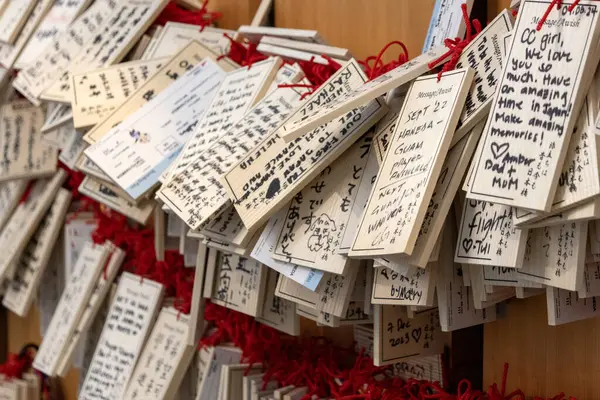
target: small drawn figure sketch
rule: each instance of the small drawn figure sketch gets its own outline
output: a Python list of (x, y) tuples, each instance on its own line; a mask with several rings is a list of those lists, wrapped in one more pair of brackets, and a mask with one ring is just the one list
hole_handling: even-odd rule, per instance
[(321, 251), (319, 250), (329, 251), (330, 246), (334, 239), (332, 234), (337, 231), (335, 223), (327, 214), (322, 214), (312, 224), (309, 229), (312, 233), (308, 240), (308, 248), (312, 251)]
[(146, 133), (141, 133), (141, 132), (134, 129), (132, 129), (129, 133), (131, 137), (135, 140), (135, 143), (148, 143), (150, 140), (149, 135)]

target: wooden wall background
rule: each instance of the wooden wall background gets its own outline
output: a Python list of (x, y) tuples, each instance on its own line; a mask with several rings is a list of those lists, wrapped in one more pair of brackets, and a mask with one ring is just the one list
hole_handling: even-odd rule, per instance
[[(483, 382), (485, 387), (494, 382), (501, 383), (504, 361), (510, 364), (507, 387), (509, 391), (519, 387), (526, 393), (547, 397), (551, 397), (562, 391), (581, 400), (600, 398), (600, 343), (596, 336), (600, 331), (600, 318), (573, 323), (560, 327), (548, 327), (547, 322), (545, 296), (539, 296), (531, 299), (508, 302), (505, 316), (498, 321), (484, 326), (484, 345)], [(349, 48), (358, 59), (377, 54), (381, 47), (392, 40), (402, 40), (407, 46), (411, 57), (419, 55), (435, 0), (275, 0), (275, 24), (280, 27), (317, 29), (330, 44)], [(7, 313), (8, 351), (18, 352), (23, 345), (29, 342), (39, 343), (39, 314), (35, 307), (26, 319)], [(223, 18), (220, 22), (220, 27), (236, 29), (240, 24), (249, 24), (261, 0), (211, 0), (208, 8), (223, 12)], [(76, 399), (79, 372), (73, 369), (62, 383), (65, 399), (70, 400)], [(303, 323), (304, 330), (332, 337), (342, 337), (343, 344), (349, 344), (352, 339), (350, 329), (343, 332), (317, 329), (314, 325)], [(511, 0), (487, 0), (488, 21), (509, 4)], [(392, 50), (388, 58), (397, 56), (397, 50)]]

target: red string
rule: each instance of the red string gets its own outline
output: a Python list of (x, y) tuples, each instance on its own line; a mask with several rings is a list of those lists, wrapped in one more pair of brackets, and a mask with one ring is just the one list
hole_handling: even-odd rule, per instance
[[(559, 10), (562, 5), (562, 0), (552, 0), (552, 1), (548, 6), (542, 17), (539, 21), (537, 27), (536, 26), (537, 31), (540, 31), (550, 14), (555, 5), (557, 10)], [(580, 2), (580, 0), (574, 0), (572, 4), (567, 8), (568, 12), (572, 12), (575, 8)]]
[(0, 374), (4, 375), (9, 379), (19, 379), (22, 377), (23, 373), (27, 371), (31, 366), (33, 359), (28, 351), (22, 356), (12, 353), (8, 354), (7, 362), (0, 364)]
[[(325, 82), (341, 68), (341, 65), (331, 58), (326, 55), (321, 56), (327, 60), (327, 64), (314, 63), (314, 56), (308, 61), (298, 61), (299, 64), (307, 80), (311, 82), (311, 84), (281, 84), (277, 87), (284, 88), (303, 88), (310, 89), (301, 96), (300, 100), (302, 100), (306, 97), (311, 95)], [(292, 59), (285, 62), (290, 64), (295, 63)]]
[(19, 204), (23, 204), (26, 203), (33, 189), (35, 181), (31, 180), (33, 181), (29, 181), (19, 201)]
[[(400, 41), (392, 41), (385, 45), (380, 51), (377, 56), (373, 56), (369, 57), (363, 61), (358, 62), (365, 67), (369, 81), (382, 75), (407, 62), (409, 58), (407, 47)], [(393, 45), (399, 45), (403, 52), (399, 54), (398, 59), (384, 64), (382, 58), (385, 52)], [(369, 65), (374, 60), (373, 66)]]
[[(437, 65), (442, 62), (449, 56), (450, 60), (446, 62), (438, 74), (438, 81), (440, 80), (443, 73), (453, 70), (456, 66), (465, 47), (481, 32), (482, 28), (481, 23), (476, 19), (471, 22), (469, 18), (466, 4), (462, 3), (461, 8), (466, 28), (466, 35), (464, 39), (457, 38), (453, 39), (448, 38), (444, 40), (444, 44), (449, 50), (437, 59), (428, 64), (429, 68), (433, 68)], [(477, 33), (473, 34), (473, 28), (474, 28)]]
[(257, 51), (257, 43), (250, 43), (247, 45), (238, 42), (225, 32), (224, 35), (230, 42), (230, 46), (227, 54), (221, 56), (217, 59), (221, 59), (225, 57), (229, 58), (238, 64), (242, 66), (247, 66), (250, 68), (254, 63), (262, 61), (269, 57)]
[(219, 12), (209, 12), (207, 9), (208, 0), (205, 0), (200, 10), (188, 10), (180, 6), (174, 1), (170, 1), (155, 21), (155, 24), (160, 25), (164, 25), (168, 22), (176, 22), (201, 26), (203, 30), (207, 26), (212, 26), (223, 15)]

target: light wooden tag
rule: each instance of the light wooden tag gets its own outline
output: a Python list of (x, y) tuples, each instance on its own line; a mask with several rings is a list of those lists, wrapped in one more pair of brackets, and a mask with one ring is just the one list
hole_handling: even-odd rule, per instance
[(72, 141), (74, 136), (81, 136), (75, 129), (71, 121), (68, 123), (63, 125), (46, 133), (42, 133), (42, 140), (48, 144), (60, 149), (67, 146)]
[(218, 399), (227, 400), (243, 400), (243, 378), (246, 376), (251, 376), (260, 374), (262, 372), (263, 368), (262, 364), (255, 365), (247, 364), (224, 364), (221, 368), (220, 385)]
[(305, 287), (313, 291), (316, 289), (324, 275), (323, 271), (305, 267), (274, 259), (271, 254), (277, 243), (278, 234), (285, 221), (286, 209), (282, 209), (271, 218), (263, 230), (259, 238), (250, 255), (254, 259)]
[[(134, 93), (117, 109), (94, 127), (83, 137), (88, 143), (93, 144), (98, 141), (104, 136), (113, 128), (135, 112), (141, 107), (154, 98), (196, 65), (204, 58), (216, 59), (217, 56), (204, 46), (197, 42), (192, 41), (185, 47), (167, 62)], [(230, 60), (226, 58), (219, 62), (219, 66), (226, 71), (234, 68)]]
[(91, 178), (88, 176), (82, 182), (78, 189), (79, 192), (134, 220), (142, 224), (147, 222), (155, 206), (155, 202), (148, 199), (143, 200), (138, 204), (133, 204), (126, 199), (120, 196), (113, 190), (114, 185)]
[(0, 166), (0, 181), (14, 179), (39, 177), (51, 175), (56, 170), (57, 152), (55, 148), (45, 143), (39, 131), (44, 119), (43, 110), (33, 106), (26, 99), (6, 104), (0, 108), (2, 123), (0, 127), (0, 146), (3, 150)]
[[(121, 61), (167, 4), (169, 0), (132, 0), (125, 3), (119, 4), (113, 13), (108, 17), (92, 40), (87, 42), (83, 51), (79, 52), (69, 65), (68, 70), (72, 72), (115, 64)], [(68, 74), (63, 74), (60, 78), (43, 91), (39, 97), (45, 100), (69, 102), (70, 82)]]
[[(319, 102), (317, 107), (312, 107), (305, 109), (300, 117), (290, 120), (282, 126), (279, 135), (287, 141), (297, 138), (349, 112), (355, 108), (362, 106), (391, 90), (408, 82), (429, 71), (428, 63), (442, 56), (446, 51), (446, 47), (438, 47), (423, 54), (383, 75), (357, 87), (353, 86), (347, 91), (338, 95), (324, 106)], [(312, 99), (319, 98), (313, 94)]]
[(13, 44), (26, 21), (29, 17), (36, 3), (36, 0), (11, 0), (8, 5), (4, 9), (0, 15), (0, 42), (11, 44)]
[(458, 241), (456, 247), (455, 262), (468, 264), (492, 265), (501, 267), (520, 268), (523, 261), (523, 255), (526, 249), (527, 231), (514, 227), (513, 218), (514, 208), (502, 205), (469, 199), (464, 200), (462, 215), (458, 231)]
[(0, 184), (0, 229), (2, 229), (13, 213), (18, 204), (20, 199), (28, 184), (28, 181), (24, 180), (12, 180)]
[(522, 228), (532, 229), (549, 226), (559, 225), (570, 222), (580, 222), (598, 219), (600, 218), (600, 198), (595, 199), (584, 203), (562, 212), (557, 213), (530, 224), (523, 224)]
[[(173, 171), (158, 192), (158, 197), (183, 219), (193, 229), (197, 229), (224, 209), (230, 202), (226, 192), (219, 179), (233, 164), (237, 160), (241, 159), (250, 149), (255, 147), (264, 137), (271, 134), (278, 126), (295, 108), (299, 104), (301, 95), (297, 91), (286, 88), (280, 88), (268, 94), (262, 99), (242, 118), (216, 140), (203, 152), (197, 154), (192, 163), (179, 173)], [(297, 80), (295, 74), (287, 82)], [(279, 73), (275, 80), (279, 82)]]
[[(329, 65), (329, 60), (321, 55), (316, 55), (312, 53), (305, 51), (283, 47), (265, 43), (261, 40), (257, 47), (257, 51), (263, 54), (274, 56), (279, 56), (285, 59), (308, 62), (312, 61), (317, 64), (325, 65)], [(337, 63), (342, 63), (346, 60), (340, 59), (334, 59)]]
[(63, 273), (64, 269), (64, 236), (62, 231), (61, 231), (50, 257), (46, 270), (42, 277), (44, 284), (39, 286), (39, 292), (36, 303), (39, 311), (40, 319), (40, 335), (44, 336), (48, 326), (51, 320), (60, 297), (62, 288), (64, 287), (64, 277)]
[(405, 307), (390, 305), (375, 305), (374, 337), (374, 365), (379, 366), (391, 364), (413, 358), (442, 354), (449, 337), (441, 331), (439, 315), (437, 309), (419, 313), (415, 318), (409, 320)]
[(133, 199), (132, 199), (119, 187), (114, 184), (108, 175), (107, 175), (94, 163), (88, 158), (84, 154), (80, 158), (77, 164), (77, 169), (85, 174), (98, 180), (107, 183), (111, 183), (114, 187), (116, 193), (133, 203), (137, 202)]
[(334, 59), (343, 60), (348, 60), (353, 57), (348, 49), (315, 43), (306, 42), (271, 36), (263, 36), (260, 41), (260, 44), (264, 44), (311, 53), (315, 56), (315, 63), (322, 55), (326, 55)]
[(231, 364), (238, 365), (241, 361), (241, 350), (234, 347), (222, 346), (217, 346), (209, 349), (209, 355), (205, 357), (207, 364), (203, 371), (202, 378), (199, 383), (196, 399), (218, 399), (220, 379), (221, 379), (222, 365)]
[(461, 69), (446, 73), (438, 83), (436, 75), (418, 78), (410, 88), (396, 124), (394, 135), (390, 141), (390, 149), (387, 153), (376, 180), (371, 197), (366, 208), (353, 245), (349, 252), (349, 256), (366, 257), (380, 255), (399, 254), (410, 255), (414, 248), (416, 240), (436, 184), (441, 172), (444, 159), (449, 149), (449, 144), (474, 73), (470, 70)]
[(573, 291), (578, 290), (583, 284), (583, 280), (587, 231), (587, 222), (579, 222), (530, 230), (522, 267), (520, 271), (525, 279), (551, 286)]
[(445, 373), (444, 368), (443, 355), (434, 355), (397, 363), (393, 365), (392, 374), (406, 380), (410, 379), (425, 380), (432, 382), (444, 382)]
[(3, 250), (0, 254), (0, 279), (12, 279), (16, 269), (17, 263), (29, 241), (47, 211), (50, 207), (57, 192), (66, 177), (65, 171), (61, 169), (50, 179), (36, 181), (26, 201), (18, 205), (16, 210), (8, 221), (0, 234), (0, 245)]
[(75, 132), (75, 134), (72, 134), (69, 142), (62, 148), (59, 156), (59, 160), (69, 168), (73, 170), (84, 151), (89, 145), (84, 141), (81, 134)]
[(68, 279), (67, 283), (44, 338), (37, 353), (33, 363), (36, 369), (42, 371), (49, 376), (55, 376), (58, 371), (60, 361), (85, 309), (92, 292), (93, 287), (101, 273), (105, 263), (109, 255), (109, 251), (107, 247), (88, 242), (82, 251), (75, 267)]
[(523, 273), (520, 269), (491, 266), (483, 266), (481, 267), (472, 269), (478, 269), (480, 273), (477, 277), (473, 277), (470, 279), (478, 279), (479, 275), (481, 275), (484, 285), (504, 286), (515, 287), (537, 288), (541, 288), (542, 284), (529, 281), (523, 279)]
[(555, 326), (580, 320), (597, 317), (600, 313), (600, 310), (597, 306), (597, 297), (583, 299), (579, 299), (576, 293), (561, 289), (547, 286), (546, 291), (548, 318), (548, 325)]
[(65, 189), (59, 189), (50, 208), (26, 247), (19, 261), (15, 277), (6, 290), (2, 303), (5, 307), (21, 317), (26, 317), (36, 296), (46, 268), (64, 222), (64, 218), (71, 201), (71, 193)]
[[(207, 108), (225, 74), (219, 66), (207, 58), (195, 66), (192, 70), (130, 116), (87, 150), (85, 154), (131, 197), (138, 199), (156, 186), (160, 175), (179, 153)], [(188, 91), (190, 87), (194, 89), (191, 97)]]
[(19, 389), (15, 381), (9, 380), (3, 375), (0, 378), (0, 399), (13, 400), (20, 400)]
[(463, 0), (452, 0), (448, 1), (440, 0), (436, 0), (422, 52), (426, 52), (438, 46), (444, 45), (444, 40), (447, 38), (463, 37), (466, 29), (461, 10), (461, 6), (464, 2), (467, 6), (467, 14), (470, 14), (473, 4), (473, 0), (461, 1)]
[(356, 278), (359, 269), (357, 260), (353, 260), (354, 262), (350, 264), (344, 273), (340, 275), (329, 273), (326, 274), (321, 285), (317, 288), (316, 293), (319, 297), (315, 307), (316, 311), (322, 313), (331, 315), (337, 317), (341, 317), (345, 315), (348, 308), (352, 292), (355, 286)]
[(425, 269), (418, 268), (406, 275), (396, 272), (386, 268), (379, 268), (375, 271), (371, 303), (376, 304), (414, 305), (421, 306), (429, 306), (433, 305), (433, 298), (438, 267), (436, 263), (429, 263)]
[[(31, 92), (31, 97), (38, 98), (42, 91), (62, 75), (66, 71), (69, 64), (84, 47), (87, 42), (100, 28), (102, 24), (116, 7), (117, 3), (115, 0), (102, 0), (94, 3), (89, 9), (84, 12), (65, 30), (56, 36), (48, 46), (40, 48), (41, 52), (22, 70), (17, 79), (13, 82), (13, 86), (22, 92)], [(17, 58), (15, 54), (12, 58)]]
[(600, 220), (597, 220), (588, 222), (588, 237), (586, 255), (586, 263), (600, 262)]
[[(34, 62), (40, 54), (44, 51), (45, 47), (50, 45), (54, 40), (57, 37), (67, 30), (72, 21), (90, 4), (90, 0), (73, 0), (75, 1), (57, 2), (53, 5), (40, 23), (35, 31), (29, 40), (16, 61), (15, 66), (18, 69), (24, 69)], [(108, 4), (108, 0), (103, 2)]]
[(280, 331), (293, 336), (300, 336), (300, 322), (296, 310), (296, 303), (275, 296), (276, 287), (279, 274), (275, 270), (267, 270), (267, 281), (265, 287), (266, 292), (264, 301), (261, 312), (256, 318), (257, 321), (272, 327)]
[[(377, 124), (374, 138), (375, 148), (377, 156), (377, 161), (380, 166), (382, 164), (390, 141), (395, 130), (396, 124), (398, 121), (398, 117), (406, 97), (407, 87), (406, 90), (402, 90), (397, 97), (393, 97), (387, 101), (390, 110), (387, 113)], [(404, 85), (403, 89), (409, 85)]]
[(195, 268), (194, 283), (192, 294), (190, 315), (188, 336), (187, 339), (187, 344), (191, 346), (196, 346), (204, 332), (204, 314), (205, 302), (203, 294), (204, 287), (206, 283), (207, 276), (209, 249), (201, 243), (198, 243), (197, 255)]
[(163, 285), (147, 279), (143, 280), (137, 276), (126, 272), (121, 275), (114, 301), (110, 308), (108, 315), (79, 395), (79, 399), (86, 400), (95, 399), (100, 395), (112, 398), (120, 398), (124, 394), (134, 368), (159, 307), (163, 293)]
[(162, 57), (169, 57), (193, 40), (197, 41), (218, 54), (227, 54), (230, 46), (230, 41), (222, 33), (214, 32), (207, 30), (202, 31), (198, 29), (198, 25), (187, 24), (170, 21), (166, 23), (160, 34), (153, 45), (152, 49), (145, 54), (145, 59), (154, 59)]
[(305, 42), (325, 44), (324, 40), (316, 30), (311, 30), (295, 29), (257, 26), (241, 25), (238, 30), (239, 33), (252, 42), (258, 43), (263, 36), (272, 36)]
[(71, 75), (72, 98), (71, 105), (73, 111), (74, 128), (87, 128), (95, 125), (103, 120), (115, 110), (159, 69), (168, 59), (162, 58), (145, 61), (134, 61), (81, 73), (75, 73)]
[(267, 273), (266, 267), (254, 260), (243, 258), (237, 255), (228, 253), (220, 253), (214, 275), (214, 285), (211, 300), (214, 303), (255, 317), (259, 314), (264, 301), (264, 287), (266, 283)]
[(600, 296), (600, 263), (593, 262), (595, 263), (586, 263), (584, 269), (584, 284), (579, 288), (577, 292), (577, 296), (579, 299), (595, 297), (596, 296)]
[[(355, 109), (338, 119), (291, 143), (286, 143), (280, 136), (280, 131), (270, 134), (221, 178), (226, 189), (244, 223), (249, 229), (261, 225), (282, 206), (291, 200), (298, 191), (317, 176), (322, 170), (347, 149), (375, 123), (386, 111), (386, 106), (378, 99), (365, 106)], [(299, 108), (287, 120), (295, 120), (325, 102), (333, 100), (333, 93), (339, 94), (358, 86), (366, 79), (356, 61), (352, 60), (339, 70)]]
[(170, 176), (175, 176), (183, 171), (189, 166), (197, 168), (196, 159), (203, 152), (221, 136), (226, 133), (259, 101), (263, 98), (276, 76), (278, 70), (282, 63), (280, 58), (274, 57), (252, 65), (252, 69), (240, 68), (227, 74), (219, 87), (204, 116), (199, 122), (193, 134), (167, 173), (163, 175), (162, 181), (166, 182)]
[(275, 296), (292, 301), (303, 306), (314, 310), (319, 300), (319, 295), (314, 291), (312, 291), (291, 279), (279, 274), (277, 285), (275, 291)]
[(513, 19), (509, 11), (505, 9), (492, 21), (486, 27), (474, 40), (465, 47), (457, 64), (457, 69), (467, 65), (475, 71), (475, 77), (468, 94), (467, 99), (451, 144), (453, 146), (477, 124), (488, 116), (492, 101), (502, 70), (502, 63), (505, 58), (505, 50), (504, 46), (506, 34), (511, 31), (513, 24)]
[(347, 257), (338, 253), (339, 245), (351, 215), (351, 210), (358, 192), (357, 188), (365, 168), (372, 141), (372, 134), (366, 134), (355, 143), (294, 197), (287, 209), (287, 214), (279, 234), (277, 244), (272, 253), (274, 259), (339, 274), (344, 272), (348, 261)]
[(105, 246), (108, 252), (108, 256), (102, 268), (102, 272), (95, 282), (92, 292), (88, 300), (84, 310), (69, 341), (67, 342), (58, 366), (57, 373), (61, 376), (66, 376), (70, 369), (77, 347), (81, 345), (81, 341), (87, 340), (89, 331), (98, 315), (102, 306), (110, 291), (113, 282), (125, 258), (125, 254), (122, 250), (107, 242)]
[[(59, 104), (47, 118), (44, 123), (41, 129), (41, 133), (47, 133), (53, 130), (68, 124), (72, 122), (72, 109), (70, 105), (64, 104)], [(27, 98), (35, 104), (34, 99)]]
[(83, 213), (79, 214), (68, 214), (66, 220), (64, 228), (64, 253), (61, 264), (64, 268), (63, 273), (63, 277), (68, 277), (71, 273), (79, 257), (82, 250), (87, 242), (93, 242), (92, 235), (98, 226), (97, 222), (94, 218), (93, 213)]
[(188, 346), (186, 342), (188, 334), (188, 325), (189, 317), (170, 307), (166, 307), (161, 310), (130, 380), (127, 390), (123, 399), (152, 398), (161, 399), (173, 399), (192, 358), (194, 351), (194, 347)]
[[(548, 28), (536, 31), (537, 19), (550, 5), (550, 0), (538, 1), (524, 1), (520, 8), (511, 45), (486, 126), (480, 143), (472, 180), (467, 197), (538, 211), (550, 211), (558, 183), (557, 175), (564, 162), (570, 138), (587, 88), (582, 83), (589, 82), (597, 65), (596, 46), (599, 32), (597, 3), (585, 0), (577, 6), (578, 12), (565, 12), (569, 5), (559, 8), (565, 13), (552, 9), (547, 24), (560, 17), (562, 29), (560, 33), (551, 33)], [(551, 100), (543, 100), (548, 95)]]
[(405, 260), (412, 266), (424, 267), (434, 254), (436, 245), (440, 243), (440, 234), (456, 193), (463, 178), (476, 146), (483, 128), (483, 123), (479, 123), (468, 133), (449, 150), (442, 166), (442, 170), (437, 181), (415, 244), (412, 254)]

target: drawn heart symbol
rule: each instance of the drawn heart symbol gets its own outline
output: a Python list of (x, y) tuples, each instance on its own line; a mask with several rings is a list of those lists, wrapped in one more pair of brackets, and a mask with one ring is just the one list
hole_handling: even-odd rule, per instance
[(501, 145), (496, 144), (498, 143), (492, 142), (491, 146), (491, 150), (495, 159), (499, 158), (507, 152), (509, 148), (509, 143), (505, 143)]
[(416, 328), (418, 329), (413, 329), (412, 334), (411, 334), (414, 340), (418, 343), (421, 337), (422, 333), (422, 332), (421, 328)]
[(468, 253), (472, 247), (473, 245), (473, 240), (469, 238), (467, 239), (463, 239), (462, 246), (466, 253)]

